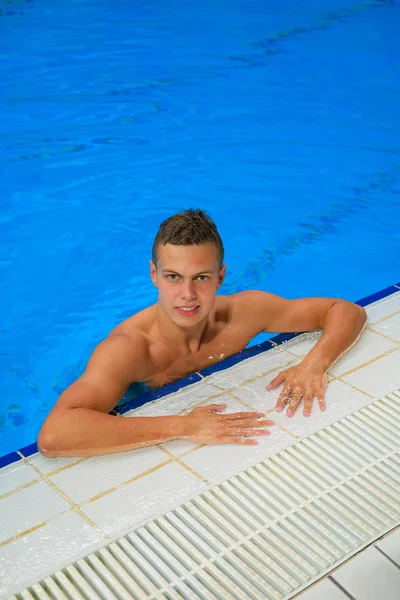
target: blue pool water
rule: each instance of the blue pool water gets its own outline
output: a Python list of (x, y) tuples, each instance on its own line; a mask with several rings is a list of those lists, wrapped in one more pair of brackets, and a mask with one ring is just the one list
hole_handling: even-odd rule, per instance
[(157, 299), (147, 272), (151, 245), (159, 223), (174, 212), (191, 206), (209, 209), (225, 241), (228, 271), (222, 294), (254, 287), (289, 297), (313, 295), (336, 296), (357, 300), (399, 280), (400, 234), (400, 3), (391, 1), (299, 0), (151, 0), (141, 3), (130, 0), (0, 0), (1, 160), (1, 348), (0, 455), (34, 441), (42, 421), (62, 390), (80, 374), (93, 348), (117, 323)]

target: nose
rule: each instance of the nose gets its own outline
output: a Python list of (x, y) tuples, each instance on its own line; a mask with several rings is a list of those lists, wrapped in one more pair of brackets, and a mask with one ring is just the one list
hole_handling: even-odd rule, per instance
[(195, 299), (196, 298), (196, 294), (195, 285), (193, 281), (189, 280), (190, 281), (184, 281), (182, 285), (181, 292), (181, 298), (187, 301), (191, 301)]

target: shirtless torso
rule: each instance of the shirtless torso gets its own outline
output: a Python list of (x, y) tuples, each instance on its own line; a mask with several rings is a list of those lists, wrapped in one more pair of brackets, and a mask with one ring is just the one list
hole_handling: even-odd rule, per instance
[[(118, 325), (109, 336), (124, 336), (131, 342), (133, 355), (139, 342), (142, 346), (146, 359), (141, 366), (141, 374), (140, 381), (150, 388), (156, 388), (181, 378), (188, 374), (216, 363), (244, 349), (251, 339), (258, 333), (256, 325), (249, 319), (244, 319), (239, 308), (244, 307), (246, 292), (229, 296), (217, 296), (213, 310), (210, 314), (198, 345), (194, 348), (182, 343), (174, 343), (163, 338), (157, 326), (157, 304), (142, 311)], [(131, 378), (135, 382), (137, 369), (133, 368)]]

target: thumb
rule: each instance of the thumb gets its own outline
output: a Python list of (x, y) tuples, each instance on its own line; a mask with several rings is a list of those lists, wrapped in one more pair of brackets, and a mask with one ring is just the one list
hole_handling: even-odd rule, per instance
[(284, 371), (282, 372), (281, 372), (271, 381), (267, 387), (267, 390), (271, 390), (275, 388), (283, 382), (285, 381), (286, 376)]

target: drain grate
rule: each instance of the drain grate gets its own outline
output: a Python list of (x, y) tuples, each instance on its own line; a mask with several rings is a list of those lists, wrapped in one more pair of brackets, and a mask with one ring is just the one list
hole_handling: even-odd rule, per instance
[(394, 392), (267, 459), (245, 470), (129, 534), (12, 596), (12, 600), (96, 600), (100, 599), (237, 600), (277, 600), (290, 598), (358, 551), (397, 525), (400, 520), (400, 392)]

